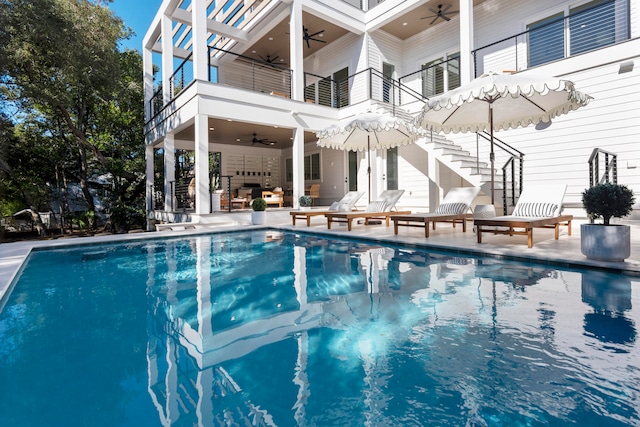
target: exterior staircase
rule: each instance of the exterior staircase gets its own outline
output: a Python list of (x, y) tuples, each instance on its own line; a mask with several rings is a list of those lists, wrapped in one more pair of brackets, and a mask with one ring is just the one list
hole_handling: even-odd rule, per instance
[[(433, 133), (429, 133), (415, 144), (425, 150), (439, 162), (447, 167), (471, 185), (480, 187), (481, 191), (476, 200), (476, 204), (491, 204), (491, 172), (490, 165), (484, 161), (480, 161), (477, 157), (451, 141), (441, 134)], [(382, 114), (390, 114), (409, 122), (413, 120), (415, 115), (399, 107), (394, 108), (389, 104), (381, 102), (373, 102), (375, 111)], [(497, 169), (495, 175), (495, 194), (494, 198), (496, 207), (499, 211), (502, 205), (503, 189), (502, 171)]]

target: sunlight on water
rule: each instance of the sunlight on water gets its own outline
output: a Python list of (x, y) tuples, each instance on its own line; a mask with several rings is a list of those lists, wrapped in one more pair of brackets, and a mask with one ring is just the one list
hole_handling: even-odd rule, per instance
[(640, 321), (640, 280), (625, 276), (503, 261), (274, 231), (249, 232), (33, 252), (0, 316), (0, 421), (7, 426), (184, 426), (254, 425), (263, 426), (413, 426), (436, 425), (498, 426), (574, 425), (585, 426), (640, 426), (640, 346), (636, 332)]

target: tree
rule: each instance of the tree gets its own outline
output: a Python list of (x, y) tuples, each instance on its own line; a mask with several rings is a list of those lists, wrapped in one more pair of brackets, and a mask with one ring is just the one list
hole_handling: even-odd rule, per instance
[(77, 167), (69, 170), (80, 185), (89, 212), (95, 212), (90, 179), (96, 175), (112, 176), (110, 200), (121, 203), (140, 199), (140, 192), (144, 193), (143, 122), (142, 62), (139, 54), (133, 51), (118, 52), (118, 42), (129, 35), (122, 22), (107, 8), (103, 6), (106, 2), (82, 0), (2, 0), (0, 4), (0, 82), (2, 86), (2, 96), (13, 103), (15, 110), (21, 113), (20, 120), (32, 120), (47, 124), (42, 136), (66, 147), (66, 158), (74, 157)]

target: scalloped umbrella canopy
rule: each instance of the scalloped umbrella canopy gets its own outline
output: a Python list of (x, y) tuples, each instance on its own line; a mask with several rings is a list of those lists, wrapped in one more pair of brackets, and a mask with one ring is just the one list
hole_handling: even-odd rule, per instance
[(317, 144), (321, 147), (354, 151), (363, 151), (373, 149), (388, 149), (413, 143), (422, 135), (422, 131), (418, 129), (411, 124), (399, 118), (387, 115), (374, 113), (365, 113), (342, 121), (316, 133), (318, 140)]
[(491, 198), (494, 203), (494, 165), (493, 134), (494, 130), (505, 130), (549, 121), (554, 118), (587, 105), (592, 97), (576, 90), (572, 81), (562, 79), (523, 74), (502, 74), (490, 72), (460, 87), (429, 99), (427, 103), (414, 121), (415, 126), (436, 132), (451, 133), (489, 131), (491, 136)]
[(351, 151), (367, 151), (368, 167), (367, 171), (369, 191), (369, 203), (371, 200), (371, 174), (370, 149), (388, 149), (413, 143), (422, 135), (422, 131), (411, 124), (399, 118), (383, 114), (371, 113), (365, 113), (341, 121), (337, 124), (316, 133), (318, 140), (317, 145), (321, 147)]

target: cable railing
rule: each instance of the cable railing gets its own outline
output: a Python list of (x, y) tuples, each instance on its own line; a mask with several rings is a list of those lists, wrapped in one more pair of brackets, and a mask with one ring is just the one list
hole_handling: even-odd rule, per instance
[(335, 108), (340, 108), (369, 100), (390, 104), (391, 110), (395, 112), (395, 108), (416, 102), (424, 103), (424, 99), (421, 94), (403, 85), (398, 81), (373, 68), (369, 68), (337, 81), (332, 76), (326, 77), (320, 76), (310, 73), (304, 73), (305, 101)]
[[(603, 183), (610, 183), (617, 184), (617, 155), (599, 148), (594, 148), (588, 161), (589, 167), (589, 187), (590, 187)], [(602, 169), (602, 174), (599, 173)]]
[[(210, 81), (235, 87), (289, 98), (291, 97), (291, 82), (292, 70), (275, 63), (255, 59), (234, 53), (219, 48), (209, 47), (209, 53)], [(228, 61), (220, 61), (221, 54), (230, 55), (235, 59)]]
[(530, 25), (528, 30), (479, 48), (473, 51), (475, 77), (481, 75), (488, 71), (498, 71), (507, 70), (515, 72), (566, 58), (575, 55), (591, 51), (628, 40), (630, 35), (629, 0), (609, 0), (590, 7), (577, 8), (565, 17), (552, 18)]
[(154, 116), (160, 112), (164, 106), (163, 92), (162, 85), (160, 85), (149, 101), (149, 109), (150, 117)]
[(172, 99), (176, 97), (180, 92), (194, 80), (193, 65), (192, 56), (193, 58), (193, 53), (190, 53), (184, 61), (178, 66), (176, 70), (172, 75), (169, 80), (170, 86), (170, 92)]

